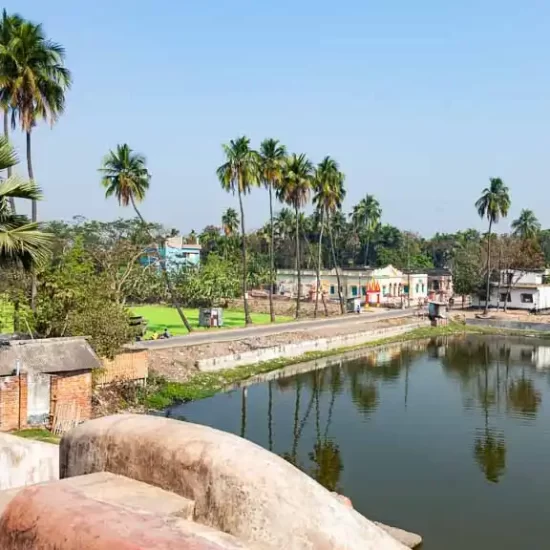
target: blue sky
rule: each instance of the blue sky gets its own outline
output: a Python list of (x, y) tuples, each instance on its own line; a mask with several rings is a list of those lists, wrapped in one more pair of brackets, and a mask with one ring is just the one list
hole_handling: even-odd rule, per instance
[[(523, 208), (533, 208), (544, 226), (550, 226), (550, 2), (495, 0), (453, 2), (396, 0), (392, 2), (307, 0), (268, 2), (247, 0), (195, 2), (122, 0), (93, 2), (14, 0), (3, 2), (7, 9), (44, 24), (49, 37), (65, 45), (74, 80), (65, 116), (53, 129), (43, 126), (35, 132), (35, 177), (47, 194), (39, 212), (43, 218), (70, 218), (76, 214), (108, 220), (124, 213), (114, 203), (104, 200), (97, 172), (103, 154), (122, 141), (146, 155), (153, 177), (151, 191), (142, 208), (146, 217), (186, 231), (219, 222), (223, 209), (238, 203), (220, 189), (214, 170), (223, 162), (221, 143), (245, 133), (257, 146), (264, 137), (277, 137), (292, 151), (306, 153), (315, 163), (328, 153), (337, 159), (346, 175), (348, 195), (344, 206), (348, 209), (366, 193), (374, 193), (382, 204), (384, 221), (428, 235), (472, 226), (483, 227), (472, 205), (490, 177), (502, 177), (513, 194), (510, 221)], [(249, 228), (261, 226), (268, 215), (267, 193), (256, 189), (245, 202)], [(23, 138), (18, 133), (14, 139), (24, 159)]]

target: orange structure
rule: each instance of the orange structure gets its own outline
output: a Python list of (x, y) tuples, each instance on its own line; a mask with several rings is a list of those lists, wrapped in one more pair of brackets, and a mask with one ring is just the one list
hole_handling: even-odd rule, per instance
[(367, 301), (366, 301), (368, 305), (374, 305), (378, 307), (380, 303), (380, 285), (377, 280), (372, 279), (367, 285), (366, 291), (367, 295)]

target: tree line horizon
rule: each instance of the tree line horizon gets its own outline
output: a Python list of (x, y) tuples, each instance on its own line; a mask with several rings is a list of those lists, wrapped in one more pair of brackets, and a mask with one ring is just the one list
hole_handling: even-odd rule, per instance
[[(223, 270), (240, 255), (240, 277), (246, 324), (251, 324), (248, 297), (249, 281), (261, 282), (268, 287), (271, 319), (275, 320), (272, 296), (277, 266), (295, 267), (297, 274), (296, 318), (300, 316), (301, 271), (305, 265), (316, 270), (319, 285), (322, 266), (331, 266), (340, 280), (340, 269), (348, 265), (376, 265), (393, 264), (397, 267), (428, 267), (436, 264), (453, 265), (459, 288), (476, 292), (483, 281), (488, 298), (492, 274), (504, 255), (502, 238), (494, 235), (494, 226), (508, 214), (511, 202), (508, 188), (501, 178), (491, 178), (475, 204), (479, 216), (488, 220), (488, 232), (484, 234), (471, 230), (449, 234), (437, 234), (429, 240), (382, 222), (382, 208), (376, 197), (367, 193), (346, 217), (341, 208), (346, 194), (344, 173), (335, 158), (326, 155), (316, 166), (304, 153), (290, 153), (277, 138), (264, 139), (256, 150), (245, 135), (222, 145), (226, 161), (214, 171), (223, 189), (237, 197), (237, 209), (229, 208), (222, 215), (222, 228), (216, 233), (215, 226), (206, 226), (200, 241), (206, 246), (204, 260), (211, 253), (222, 258), (215, 269)], [(4, 9), (0, 23), (0, 103), (4, 116), (4, 135), (0, 139), (0, 170), (7, 174), (0, 182), (0, 260), (4, 268), (30, 275), (30, 285), (15, 302), (16, 308), (28, 290), (31, 310), (36, 311), (41, 271), (51, 260), (56, 236), (47, 230), (52, 225), (38, 220), (38, 205), (44, 191), (37, 185), (32, 160), (32, 131), (41, 121), (53, 125), (64, 113), (67, 93), (72, 83), (71, 71), (65, 66), (65, 49), (47, 36), (41, 24), (32, 22), (17, 14), (8, 14)], [(157, 256), (168, 297), (187, 329), (192, 330), (181, 306), (181, 293), (160, 251), (166, 235), (153, 234), (138, 206), (146, 197), (152, 181), (145, 156), (123, 143), (110, 150), (99, 165), (99, 179), (107, 198), (114, 197), (120, 205), (132, 207)], [(507, 263), (531, 265), (550, 255), (550, 238), (542, 229), (533, 211), (524, 209), (512, 225), (512, 239), (530, 244), (519, 248), (533, 252), (528, 259), (515, 245), (514, 259)], [(245, 211), (242, 198), (254, 188), (264, 188), (269, 198), (269, 221), (259, 230), (247, 234)], [(27, 180), (14, 175), (12, 169), (19, 161), (9, 140), (11, 130), (20, 129), (25, 135)], [(31, 219), (16, 211), (16, 200), (31, 200)], [(325, 296), (318, 292), (315, 297), (315, 316)], [(304, 207), (312, 202), (313, 214), (305, 216)], [(338, 283), (340, 309), (344, 312), (344, 300)], [(275, 214), (274, 207), (278, 204), (284, 206)]]

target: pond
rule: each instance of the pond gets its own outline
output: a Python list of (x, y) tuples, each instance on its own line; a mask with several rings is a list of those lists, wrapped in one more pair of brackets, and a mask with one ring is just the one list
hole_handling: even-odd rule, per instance
[(547, 546), (550, 530), (547, 517), (550, 506), (550, 345), (542, 340), (469, 335), (461, 337), (422, 341), (342, 356), (325, 368), (261, 382), (204, 400), (171, 408), (166, 415), (236, 433), (286, 458), (320, 483), (351, 498), (355, 508), (369, 518), (416, 532), (424, 536), (424, 550), (541, 549)]

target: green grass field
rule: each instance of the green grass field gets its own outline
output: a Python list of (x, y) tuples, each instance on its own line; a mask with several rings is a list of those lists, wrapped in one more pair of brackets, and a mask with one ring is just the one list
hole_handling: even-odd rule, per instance
[(4, 299), (0, 296), (0, 333), (13, 333), (13, 305), (9, 301)]
[[(148, 321), (148, 331), (146, 337), (150, 337), (152, 333), (156, 332), (160, 334), (167, 328), (172, 335), (185, 334), (187, 333), (176, 310), (172, 307), (152, 305), (148, 306), (138, 306), (130, 308), (133, 314), (142, 316)], [(224, 309), (223, 314), (224, 328), (231, 328), (244, 327), (244, 311)], [(198, 308), (183, 310), (193, 327), (199, 329), (198, 324)], [(269, 314), (263, 314), (251, 313), (253, 324), (268, 324), (270, 320)], [(279, 316), (276, 322), (284, 322), (293, 320), (289, 317)]]

